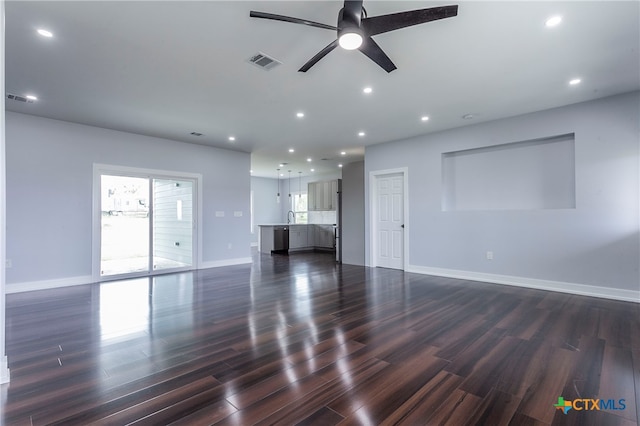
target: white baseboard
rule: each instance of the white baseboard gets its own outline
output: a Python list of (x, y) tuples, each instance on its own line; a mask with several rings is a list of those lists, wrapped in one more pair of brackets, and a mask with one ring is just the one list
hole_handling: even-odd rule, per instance
[(247, 257), (245, 258), (240, 258), (230, 259), (215, 261), (203, 261), (200, 265), (198, 269), (204, 269), (221, 267), (226, 266), (230, 266), (244, 264), (248, 264), (252, 263), (252, 257)]
[[(15, 283), (6, 283), (5, 288), (6, 294), (11, 294), (31, 291), (42, 290), (65, 287), (88, 284), (96, 282), (91, 275), (83, 276), (46, 280)], [(252, 257), (246, 258), (240, 258), (215, 261), (210, 261), (202, 262), (198, 269), (203, 269), (243, 264), (252, 263)]]
[(407, 272), (453, 278), (507, 285), (573, 294), (640, 303), (640, 291), (636, 291), (580, 284), (529, 278), (485, 273), (438, 268), (409, 265)]
[(2, 358), (0, 362), (0, 384), (9, 383), (10, 379), (10, 370), (9, 372), (7, 357), (5, 356), (0, 357)]
[(6, 283), (5, 288), (6, 294), (20, 293), (30, 291), (41, 290), (87, 284), (94, 282), (93, 277), (89, 275), (87, 276), (82, 276), (65, 278), (17, 283)]

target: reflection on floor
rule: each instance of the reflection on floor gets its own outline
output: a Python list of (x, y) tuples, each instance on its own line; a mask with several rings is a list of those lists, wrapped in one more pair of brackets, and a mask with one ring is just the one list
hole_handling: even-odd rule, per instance
[[(107, 276), (128, 273), (144, 272), (149, 270), (149, 258), (146, 256), (141, 256), (137, 257), (132, 257), (124, 259), (102, 260), (101, 263), (101, 276)], [(190, 264), (184, 263), (169, 259), (159, 257), (155, 257), (153, 261), (153, 270), (157, 271), (167, 269), (182, 268), (191, 266)]]
[[(0, 424), (25, 425), (149, 424), (153, 425), (352, 424), (546, 425), (565, 424), (633, 425), (638, 423), (638, 391), (640, 385), (640, 317), (638, 304), (414, 274), (395, 270), (336, 264), (331, 254), (299, 253), (292, 255), (255, 255), (253, 264), (7, 295), (7, 350), (12, 382), (0, 388)], [(599, 399), (610, 405), (601, 410), (557, 410), (558, 400)]]

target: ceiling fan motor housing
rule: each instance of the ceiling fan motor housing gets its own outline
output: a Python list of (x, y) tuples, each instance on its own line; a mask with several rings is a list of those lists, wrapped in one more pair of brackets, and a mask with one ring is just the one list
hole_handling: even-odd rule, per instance
[(362, 16), (362, 1), (346, 1), (344, 7), (338, 12), (337, 29), (338, 27), (337, 35), (341, 46), (346, 49), (349, 50), (359, 47), (364, 39), (365, 38), (364, 33), (360, 28)]

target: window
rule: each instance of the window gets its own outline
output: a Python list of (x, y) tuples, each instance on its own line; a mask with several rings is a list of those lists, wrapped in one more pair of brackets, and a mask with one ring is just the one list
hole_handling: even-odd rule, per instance
[(307, 208), (307, 192), (291, 192), (291, 209), (294, 213), (295, 217), (295, 223), (300, 224), (304, 224), (308, 223)]

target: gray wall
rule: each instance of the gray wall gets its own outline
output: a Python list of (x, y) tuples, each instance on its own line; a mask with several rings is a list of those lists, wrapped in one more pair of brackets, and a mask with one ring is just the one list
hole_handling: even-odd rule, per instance
[[(371, 171), (408, 167), (409, 213), (409, 265), (581, 284), (627, 290), (638, 290), (640, 279), (638, 267), (640, 257), (639, 226), (639, 140), (640, 92), (626, 94), (510, 118), (463, 127), (425, 136), (368, 147), (365, 154), (366, 192), (366, 255), (368, 260), (369, 219), (368, 176)], [(443, 212), (441, 207), (442, 153), (566, 134), (575, 133), (575, 209), (535, 210), (453, 211)], [(487, 260), (486, 251), (494, 251), (494, 260)]]
[[(251, 237), (251, 243), (258, 243), (259, 230), (258, 225), (263, 224), (278, 223), (282, 223), (282, 212), (281, 205), (277, 203), (276, 198), (278, 184), (276, 179), (257, 177), (251, 177), (251, 189), (253, 192), (253, 227)], [(281, 193), (281, 203), (283, 199)]]
[(365, 240), (364, 236), (365, 228), (363, 219), (365, 211), (364, 198), (365, 191), (364, 172), (364, 161), (347, 164), (343, 167), (342, 175), (342, 260), (344, 264), (364, 265), (365, 259)]
[(0, 384), (5, 383), (9, 381), (9, 372), (7, 364), (7, 359), (5, 355), (5, 319), (6, 315), (5, 304), (5, 252), (6, 243), (5, 222), (6, 214), (5, 203), (6, 199), (5, 186), (5, 167), (6, 163), (5, 154), (5, 99), (4, 95), (5, 91), (5, 63), (4, 40), (5, 15), (4, 8), (4, 1), (0, 0), (0, 32), (4, 41), (0, 41), (0, 91), (3, 95), (2, 101), (0, 101), (0, 231), (0, 337)]
[[(7, 112), (6, 117), (7, 181), (7, 258), (12, 260), (12, 268), (7, 270), (7, 283), (16, 283), (89, 276), (92, 272), (92, 184), (94, 163), (202, 174), (203, 214), (201, 220), (203, 264), (250, 257), (249, 193), (250, 189), (250, 155), (231, 151), (184, 143)], [(225, 211), (225, 217), (215, 217), (215, 211)], [(233, 211), (243, 211), (242, 217), (234, 217)]]

